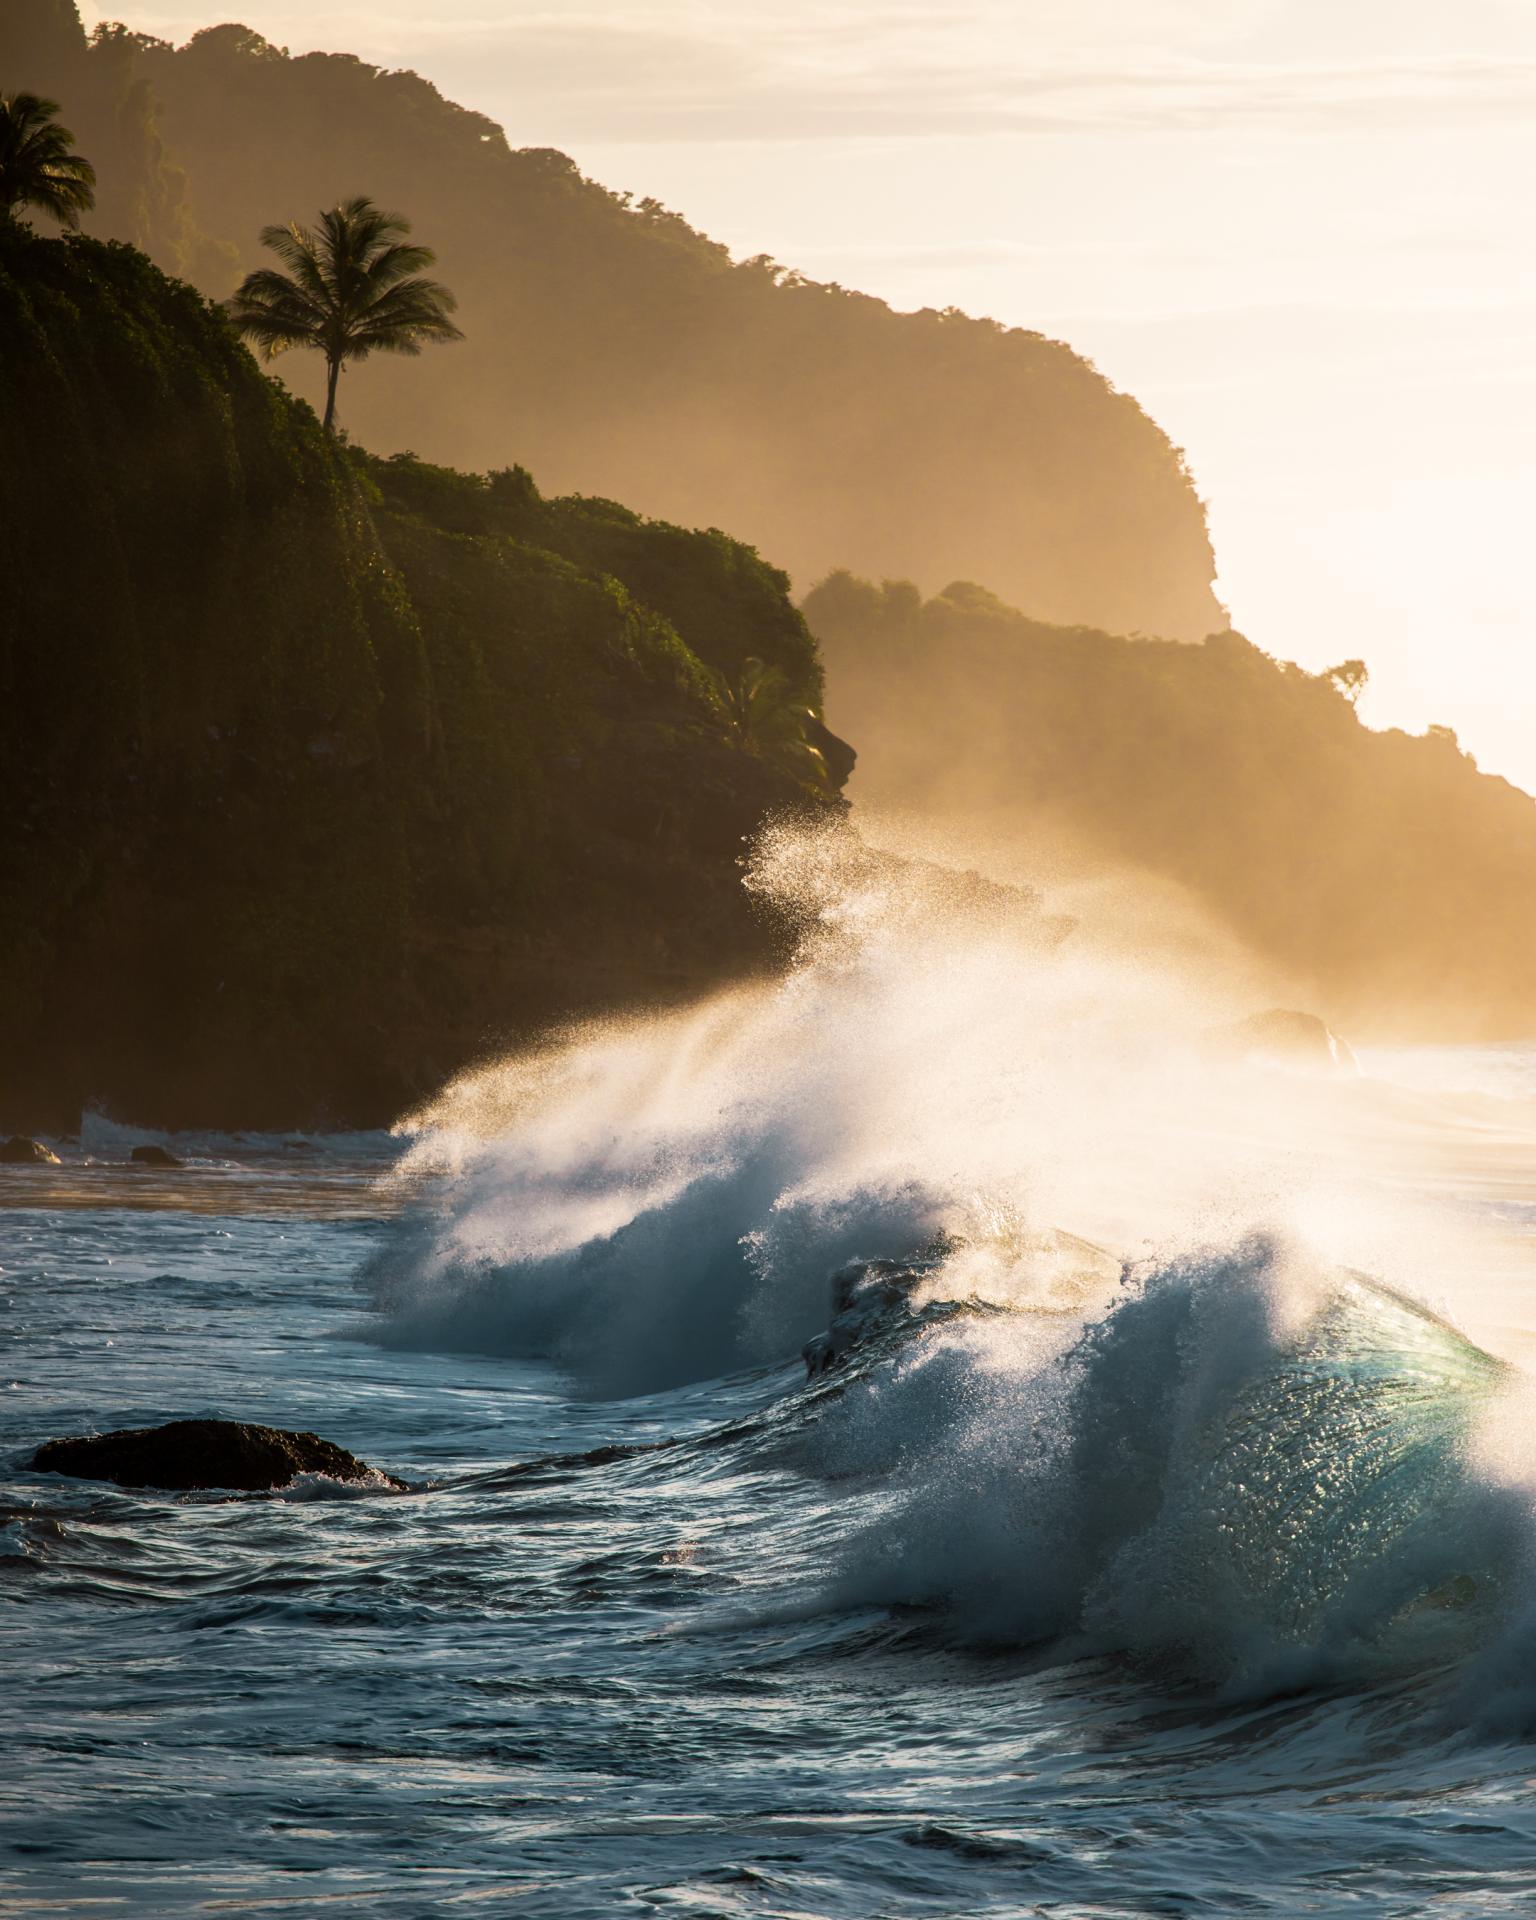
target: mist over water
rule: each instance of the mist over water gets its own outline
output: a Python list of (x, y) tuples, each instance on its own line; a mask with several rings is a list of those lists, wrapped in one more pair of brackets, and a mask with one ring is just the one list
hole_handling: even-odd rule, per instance
[[(965, 870), (874, 848), (845, 828), (769, 833), (752, 855), (747, 885), (800, 930), (798, 957), (788, 975), (675, 1013), (601, 1023), (460, 1080), (413, 1120), (403, 1177), (446, 1169), (451, 1177), (378, 1259), (373, 1278), (391, 1342), (553, 1358), (594, 1394), (633, 1394), (791, 1357), (826, 1321), (829, 1275), (847, 1260), (901, 1257), (943, 1240), (933, 1289), (1017, 1308), (1078, 1312), (1102, 1298), (1124, 1262), (1237, 1243), (1255, 1230), (1297, 1238), (1320, 1259), (1362, 1268), (1428, 1294), (1487, 1337), (1512, 1318), (1500, 1277), (1511, 1256), (1497, 1229), (1442, 1202), (1468, 1135), (1491, 1132), (1477, 1094), (1433, 1100), (1307, 1056), (1277, 1057), (1241, 1040), (1234, 1023), (1256, 1012), (1252, 980), (1220, 945), (1153, 944), (1156, 897), (1134, 948), (1077, 894), (1069, 904)], [(1068, 1234), (1098, 1250), (1077, 1273), (1066, 1271), (1054, 1237)], [(1501, 1123), (1514, 1140), (1536, 1110), (1506, 1102)]]

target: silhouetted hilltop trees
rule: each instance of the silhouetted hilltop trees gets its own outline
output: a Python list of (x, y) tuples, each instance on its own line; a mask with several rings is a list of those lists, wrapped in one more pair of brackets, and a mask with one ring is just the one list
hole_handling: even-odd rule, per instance
[(606, 502), (544, 500), (525, 471), (475, 477), (344, 449), (257, 367), (222, 313), (125, 245), (43, 238), (0, 220), (0, 760), (8, 775), (0, 858), (0, 1104), (29, 1126), (66, 1123), (93, 1097), (150, 1121), (238, 1124), (385, 1119), (501, 1036), (577, 1010), (681, 994), (772, 959), (772, 938), (739, 887), (741, 841), (771, 811), (835, 807), (832, 780), (735, 740), (711, 670), (768, 658), (811, 706), (819, 705), (820, 663), (782, 576), (724, 537), (651, 524)]
[[(556, 489), (615, 496), (669, 520), (725, 526), (809, 581), (836, 564), (939, 582), (958, 574), (985, 577), (1045, 617), (1196, 638), (1222, 625), (1204, 516), (1178, 452), (1139, 406), (1060, 342), (951, 311), (898, 315), (879, 300), (808, 280), (762, 257), (740, 263), (655, 201), (605, 191), (559, 152), (516, 149), (489, 119), (446, 102), (426, 80), (332, 53), (293, 58), (241, 25), (208, 28), (180, 49), (123, 29), (102, 29), (89, 47), (68, 0), (9, 0), (0, 14), (0, 83), (49, 91), (111, 188), (90, 231), (132, 240), (218, 298), (257, 263), (260, 229), (368, 191), (383, 205), (407, 207), (458, 297), (466, 345), (391, 380), (372, 366), (346, 375), (342, 417), (364, 442), (478, 470), (521, 458)], [(317, 399), (318, 372), (296, 367), (284, 374)]]
[(1366, 729), (1352, 709), (1362, 663), (1317, 676), (1271, 658), (1231, 631), (1193, 647), (1039, 623), (972, 583), (957, 582), (927, 602), (909, 582), (870, 583), (840, 571), (815, 588), (802, 607), (822, 646), (833, 699), (828, 717), (861, 747), (855, 798), (991, 824), (1055, 859), (1138, 868), (1185, 885), (1321, 1013), (1350, 1032), (1512, 1037), (1536, 1032), (1536, 801), (1503, 780), (1481, 774), (1446, 727), (1418, 736)]

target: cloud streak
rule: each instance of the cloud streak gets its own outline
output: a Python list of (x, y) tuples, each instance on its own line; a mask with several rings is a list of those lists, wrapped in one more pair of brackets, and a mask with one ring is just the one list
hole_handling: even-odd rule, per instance
[(1419, 132), (1530, 123), (1536, 108), (1536, 61), (1409, 61), (1300, 66), (1165, 60), (1143, 64), (975, 66), (955, 59), (918, 70), (890, 61), (860, 65), (756, 48), (626, 30), (595, 45), (580, 29), (561, 27), (521, 32), (504, 74), (489, 66), (492, 48), (440, 45), (433, 50), (433, 71), (494, 89), (513, 117), (557, 118), (573, 138), (636, 141), (958, 137), (1002, 133), (1289, 131), (1347, 133), (1383, 130)]
[[(515, 141), (518, 122), (561, 128), (565, 139), (618, 142), (950, 137), (1001, 133), (1289, 131), (1302, 132), (1426, 131), (1530, 122), (1536, 107), (1536, 34), (1491, 0), (1465, 0), (1458, 55), (1408, 48), (1400, 11), (1365, 5), (1353, 19), (1352, 58), (1314, 57), (1341, 42), (1311, 0), (1133, 0), (1037, 0), (1025, 11), (990, 0), (946, 10), (917, 0), (810, 7), (787, 0), (752, 15), (705, 0), (653, 0), (653, 5), (601, 4), (562, 10), (523, 5), (438, 7), (425, 17), (403, 0), (383, 0), (367, 12), (298, 10), (289, 5), (245, 5), (248, 24), (297, 50), (333, 46), (425, 72), (447, 92), (505, 116)], [(228, 11), (195, 0), (133, 13), (133, 24), (180, 38)]]

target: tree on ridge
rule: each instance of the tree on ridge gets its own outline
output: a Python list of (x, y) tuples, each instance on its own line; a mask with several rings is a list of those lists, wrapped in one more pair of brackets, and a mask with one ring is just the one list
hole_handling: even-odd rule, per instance
[(1363, 660), (1350, 659), (1323, 671), (1321, 678), (1330, 681), (1353, 705), (1357, 703), (1369, 680), (1369, 670)]
[(457, 307), (455, 296), (442, 284), (422, 276), (436, 258), (428, 248), (405, 242), (411, 225), (400, 215), (383, 211), (361, 195), (320, 214), (316, 230), (293, 223), (263, 228), (260, 239), (288, 271), (266, 268), (249, 273), (227, 306), (235, 326), (258, 344), (267, 360), (295, 347), (323, 352), (328, 366), (324, 429), (334, 432), (338, 378), (347, 361), (361, 361), (374, 351), (416, 355), (426, 343), (458, 340), (464, 337), (447, 316)]
[(14, 220), (24, 206), (38, 207), (66, 227), (78, 228), (81, 214), (94, 206), (95, 170), (89, 161), (71, 151), (75, 136), (58, 122), (59, 103), (29, 92), (0, 95), (0, 214)]

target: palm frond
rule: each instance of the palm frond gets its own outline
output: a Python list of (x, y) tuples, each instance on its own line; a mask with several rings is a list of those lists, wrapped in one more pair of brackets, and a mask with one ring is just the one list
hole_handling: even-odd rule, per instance
[(330, 297), (332, 290), (324, 272), (315, 235), (309, 230), (294, 223), (286, 226), (270, 226), (262, 230), (260, 242), (288, 268), (290, 279), (318, 301), (323, 302)]
[(418, 354), (423, 343), (462, 340), (463, 334), (446, 316), (457, 304), (447, 289), (430, 280), (420, 279), (402, 283), (378, 295), (358, 317), (348, 335), (360, 357), (369, 350)]
[(360, 288), (370, 291), (381, 291), (412, 276), (422, 275), (435, 261), (436, 257), (432, 250), (423, 246), (396, 243), (384, 247), (365, 262), (359, 275)]
[(53, 117), (60, 111), (56, 102), (31, 93), (0, 95), (0, 213), (11, 214), (25, 206), (37, 207), (68, 227), (78, 227), (81, 214), (94, 207), (95, 170), (89, 161), (71, 151), (75, 136)]
[(326, 311), (325, 301), (310, 288), (272, 269), (257, 269), (246, 277), (234, 298), (265, 303), (290, 303), (318, 317)]
[(797, 694), (784, 672), (752, 656), (742, 662), (734, 677), (716, 669), (709, 675), (729, 731), (743, 749), (778, 763), (799, 778), (830, 786), (831, 777), (824, 754), (806, 738), (806, 724), (817, 719), (814, 710)]

